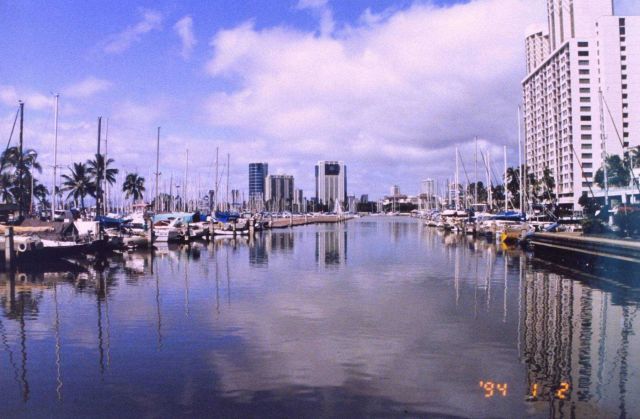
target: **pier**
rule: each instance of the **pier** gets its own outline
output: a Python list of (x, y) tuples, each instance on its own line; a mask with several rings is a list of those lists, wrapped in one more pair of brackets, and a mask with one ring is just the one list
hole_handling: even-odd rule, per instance
[(565, 266), (587, 271), (597, 270), (602, 271), (609, 271), (608, 275), (624, 275), (629, 277), (640, 278), (640, 242), (633, 240), (621, 239), (593, 236), (584, 236), (579, 233), (535, 233), (529, 240), (534, 250), (535, 255), (543, 259), (550, 260)]
[(353, 218), (353, 216), (347, 215), (320, 215), (316, 216), (306, 215), (300, 215), (291, 217), (272, 219), (270, 222), (270, 228), (274, 229), (316, 224), (322, 224), (337, 223), (347, 221)]

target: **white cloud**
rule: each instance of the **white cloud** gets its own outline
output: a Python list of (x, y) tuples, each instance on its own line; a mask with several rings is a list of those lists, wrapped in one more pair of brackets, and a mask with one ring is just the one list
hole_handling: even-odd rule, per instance
[(181, 19), (174, 25), (174, 29), (178, 35), (181, 41), (182, 48), (181, 49), (181, 54), (184, 59), (188, 59), (190, 57), (193, 50), (197, 42), (194, 35), (193, 28), (193, 20), (191, 16), (186, 16)]
[(75, 84), (66, 87), (62, 92), (66, 96), (77, 98), (86, 98), (106, 90), (113, 85), (109, 80), (100, 79), (90, 76)]
[(19, 101), (24, 101), (26, 109), (41, 110), (51, 107), (53, 102), (51, 97), (37, 92), (16, 89), (14, 86), (0, 85), (0, 103), (9, 106), (18, 106)]
[[(542, 2), (525, 0), (477, 0), (444, 8), (428, 4), (415, 4), (407, 9), (376, 19), (369, 11), (358, 26), (345, 28), (331, 36), (320, 36), (283, 27), (258, 30), (249, 22), (217, 34), (212, 41), (213, 55), (206, 68), (212, 77), (227, 77), (236, 86), (232, 91), (212, 94), (206, 104), (212, 123), (232, 127), (248, 137), (259, 138), (272, 144), (272, 153), (289, 159), (284, 171), (294, 172), (303, 185), (312, 185), (312, 162), (323, 158), (339, 158), (346, 161), (352, 181), (362, 174), (363, 183), (350, 181), (350, 192), (365, 193), (377, 183), (384, 192), (389, 184), (408, 180), (416, 190), (420, 177), (452, 175), (455, 143), (471, 147), (473, 137), (479, 135), (495, 144), (508, 144), (516, 150), (516, 107), (521, 99), (520, 81), (524, 74), (523, 30), (532, 22), (544, 21)], [(306, 6), (325, 7), (325, 2), (304, 2)], [(309, 167), (296, 174), (302, 159)]]
[(110, 54), (115, 54), (123, 52), (133, 45), (135, 43), (140, 41), (142, 36), (152, 31), (161, 29), (163, 18), (162, 14), (159, 12), (151, 10), (142, 10), (142, 18), (139, 22), (132, 26), (130, 26), (121, 32), (113, 35), (108, 38), (103, 47), (104, 52)]

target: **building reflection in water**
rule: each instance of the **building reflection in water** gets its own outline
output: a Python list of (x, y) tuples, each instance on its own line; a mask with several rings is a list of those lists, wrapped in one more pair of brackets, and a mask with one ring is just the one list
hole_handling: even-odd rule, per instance
[[(537, 407), (542, 411), (549, 408), (554, 414), (570, 416), (590, 416), (605, 413), (625, 418), (629, 412), (640, 412), (640, 398), (628, 397), (629, 389), (634, 393), (640, 384), (640, 376), (629, 376), (627, 365), (640, 365), (640, 354), (637, 349), (640, 345), (640, 337), (634, 333), (633, 327), (638, 309), (638, 300), (615, 304), (611, 303), (624, 288), (620, 288), (614, 293), (608, 293), (574, 278), (570, 279), (559, 274), (547, 272), (540, 266), (529, 267), (524, 276), (524, 282), (521, 290), (523, 303), (521, 332), (522, 336), (522, 357), (527, 366), (527, 381), (530, 389), (538, 386), (534, 404), (546, 403)], [(569, 391), (561, 393), (562, 382)], [(631, 345), (637, 350), (630, 353)]]
[(315, 234), (316, 253), (315, 251), (316, 263), (323, 268), (335, 265), (344, 265), (347, 259), (347, 231), (338, 227), (334, 230), (320, 231)]

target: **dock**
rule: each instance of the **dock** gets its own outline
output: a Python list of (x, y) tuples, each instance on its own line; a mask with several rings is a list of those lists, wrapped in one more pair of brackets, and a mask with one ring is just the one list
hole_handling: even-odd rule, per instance
[(324, 224), (344, 222), (354, 217), (351, 216), (341, 215), (320, 215), (316, 216), (304, 215), (296, 216), (282, 218), (278, 218), (270, 220), (270, 228), (275, 229), (292, 227), (315, 224)]
[(564, 266), (578, 269), (589, 272), (596, 270), (605, 272), (609, 275), (622, 275), (640, 279), (640, 241), (628, 239), (619, 239), (595, 236), (585, 236), (580, 233), (536, 233), (528, 239), (533, 248), (535, 256), (558, 263)]

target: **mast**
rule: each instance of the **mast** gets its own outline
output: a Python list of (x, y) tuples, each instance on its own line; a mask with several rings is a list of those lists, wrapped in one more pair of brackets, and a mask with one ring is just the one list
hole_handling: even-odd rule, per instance
[(54, 154), (53, 177), (52, 204), (51, 207), (51, 221), (53, 222), (55, 217), (54, 212), (56, 208), (57, 182), (57, 154), (58, 132), (58, 128), (59, 94), (55, 94), (54, 125)]
[(521, 135), (521, 125), (520, 106), (519, 104), (517, 109), (518, 131), (518, 159), (519, 181), (519, 187), (520, 191), (519, 195), (519, 207), (521, 214), (525, 214), (524, 203), (524, 183), (525, 171), (522, 165), (522, 153), (521, 144), (522, 140)]
[[(96, 171), (96, 216), (100, 216), (102, 211), (101, 212), (102, 198), (102, 190), (101, 186), (102, 178), (102, 168), (97, 164)], [(98, 131), (97, 148), (96, 163), (100, 163), (99, 162), (100, 155), (101, 149), (101, 129), (102, 117), (98, 117)]]
[(504, 198), (505, 202), (504, 204), (505, 212), (509, 211), (508, 210), (508, 198), (507, 177), (507, 149), (506, 144), (503, 149), (504, 165)]
[(489, 187), (488, 200), (489, 198), (489, 206), (492, 210), (493, 206), (493, 194), (492, 189), (491, 168), (491, 160), (490, 151), (487, 151), (487, 167), (486, 165), (487, 173), (487, 180)]
[(605, 200), (605, 206), (609, 206), (608, 174), (607, 161), (606, 137), (604, 124), (603, 105), (603, 94), (601, 89), (599, 89), (600, 115), (601, 142), (602, 146), (602, 154), (603, 166), (604, 178)]
[(227, 168), (226, 173), (227, 177), (226, 182), (226, 206), (228, 211), (230, 210), (229, 193), (229, 183), (230, 163), (230, 155), (228, 152), (227, 157)]
[(475, 140), (475, 157), (474, 166), (475, 174), (474, 195), (474, 204), (477, 209), (478, 199), (478, 168), (477, 164), (478, 146), (478, 138), (476, 135)]
[(109, 124), (109, 120), (107, 117), (106, 122), (105, 142), (104, 169), (105, 170), (104, 177), (104, 198), (103, 202), (104, 214), (108, 214), (109, 192), (109, 187), (108, 182), (106, 178), (107, 163), (108, 157), (108, 140)]
[(214, 198), (215, 204), (215, 210), (218, 210), (218, 199), (219, 179), (219, 147), (216, 147), (216, 161), (215, 182)]
[(23, 132), (24, 102), (20, 101), (20, 122), (19, 145), (19, 201), (19, 217), (22, 221), (24, 214), (24, 208), (23, 177)]
[(189, 211), (189, 207), (188, 186), (188, 181), (189, 159), (189, 150), (187, 147), (186, 152), (186, 162), (185, 173), (184, 188), (183, 188), (185, 199), (185, 211)]
[(457, 211), (459, 208), (459, 178), (458, 180), (459, 172), (459, 156), (458, 147), (456, 147), (456, 168), (454, 180), (454, 185), (455, 191), (454, 195), (455, 199), (455, 210)]
[(160, 131), (161, 127), (157, 127), (157, 136), (156, 159), (155, 183), (155, 209), (156, 213), (161, 212), (161, 207), (159, 201), (159, 174), (160, 176), (159, 167), (159, 159), (160, 137)]

